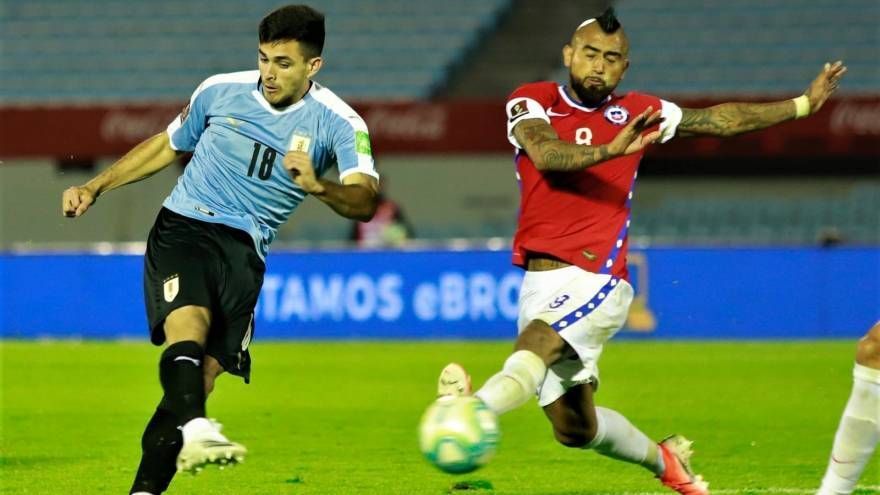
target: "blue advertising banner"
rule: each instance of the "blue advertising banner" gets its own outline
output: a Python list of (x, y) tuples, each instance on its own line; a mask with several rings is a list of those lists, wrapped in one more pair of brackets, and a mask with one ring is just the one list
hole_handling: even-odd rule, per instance
[[(256, 314), (256, 338), (288, 339), (488, 339), (514, 337), (521, 270), (510, 265), (507, 251), (435, 251), (278, 252), (269, 256), (264, 284)], [(698, 339), (852, 338), (862, 335), (880, 316), (880, 248), (653, 248), (630, 253), (631, 280), (637, 292), (624, 335), (637, 338)], [(0, 336), (8, 338), (74, 337), (91, 338), (147, 338), (142, 291), (142, 257), (134, 255), (61, 254), (2, 255), (0, 262)]]

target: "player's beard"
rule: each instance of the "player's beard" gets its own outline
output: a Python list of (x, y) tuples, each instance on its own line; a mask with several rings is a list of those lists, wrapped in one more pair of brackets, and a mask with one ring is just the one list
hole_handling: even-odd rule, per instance
[(573, 89), (581, 103), (585, 104), (586, 106), (593, 107), (599, 106), (612, 92), (614, 88), (610, 88), (603, 84), (602, 86), (587, 85), (582, 81), (577, 81), (574, 76), (570, 73), (570, 87)]

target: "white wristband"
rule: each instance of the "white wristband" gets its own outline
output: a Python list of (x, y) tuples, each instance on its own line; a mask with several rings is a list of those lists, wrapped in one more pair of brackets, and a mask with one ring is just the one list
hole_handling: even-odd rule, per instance
[(791, 100), (795, 103), (796, 111), (796, 119), (804, 118), (810, 114), (810, 103), (809, 99), (806, 95), (802, 95)]

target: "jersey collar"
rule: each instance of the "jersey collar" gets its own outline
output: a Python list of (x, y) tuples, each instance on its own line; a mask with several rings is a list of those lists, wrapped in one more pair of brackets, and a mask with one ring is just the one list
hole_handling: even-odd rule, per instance
[(261, 90), (261, 84), (258, 80), (256, 89), (252, 91), (252, 95), (263, 108), (274, 115), (284, 115), (295, 111), (305, 105), (306, 99), (316, 87), (316, 83), (310, 81), (310, 88), (303, 97), (297, 102), (281, 110), (274, 108), (264, 97)]
[(608, 95), (600, 104), (594, 107), (590, 107), (583, 104), (571, 98), (566, 89), (567, 86), (559, 85), (558, 90), (560, 94), (566, 103), (570, 106), (574, 108), (589, 112), (593, 112), (600, 108), (610, 101), (613, 95)]

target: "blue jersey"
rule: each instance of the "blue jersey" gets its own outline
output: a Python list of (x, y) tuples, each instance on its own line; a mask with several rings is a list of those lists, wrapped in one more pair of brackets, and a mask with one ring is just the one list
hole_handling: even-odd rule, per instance
[(171, 147), (180, 151), (193, 151), (192, 158), (163, 206), (182, 215), (204, 221), (224, 224), (248, 232), (253, 239), (258, 253), (264, 258), (278, 228), (307, 195), (292, 179), (282, 162), (288, 149), (309, 153), (317, 176), (321, 176), (334, 166), (338, 168), (340, 181), (349, 174), (362, 173), (378, 178), (371, 154), (368, 130), (360, 116), (331, 91), (313, 82), (303, 99), (284, 109), (275, 109), (263, 97), (259, 82), (259, 70), (214, 75), (204, 81), (194, 92), (187, 107), (167, 128)]

